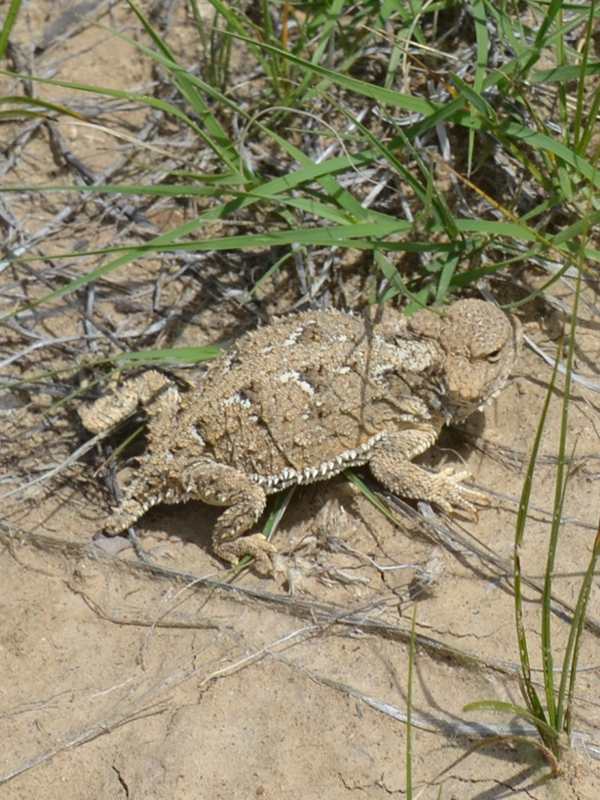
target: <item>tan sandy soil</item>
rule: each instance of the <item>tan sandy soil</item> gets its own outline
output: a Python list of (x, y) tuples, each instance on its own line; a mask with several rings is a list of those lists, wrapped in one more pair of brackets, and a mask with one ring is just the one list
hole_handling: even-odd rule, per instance
[[(284, 798), (290, 800), (405, 797), (410, 621), (418, 598), (412, 703), (412, 778), (422, 797), (467, 800), (513, 797), (594, 799), (600, 796), (600, 640), (598, 581), (593, 586), (589, 610), (592, 624), (583, 638), (573, 723), (578, 743), (553, 779), (549, 763), (530, 741), (489, 743), (456, 764), (483, 737), (528, 727), (504, 715), (463, 711), (465, 704), (486, 698), (523, 704), (518, 685), (512, 574), (512, 547), (519, 497), (552, 370), (538, 355), (526, 348), (513, 381), (491, 406), (471, 418), (464, 431), (448, 431), (423, 462), (436, 466), (464, 462), (494, 501), (477, 522), (445, 518), (413, 505), (395, 510), (404, 530), (392, 523), (344, 478), (297, 491), (277, 532), (277, 571), (270, 579), (245, 570), (230, 586), (208, 587), (224, 570), (208, 544), (217, 512), (198, 503), (154, 509), (137, 527), (150, 564), (142, 564), (121, 537), (102, 547), (91, 541), (112, 505), (97, 449), (73, 463), (63, 463), (87, 438), (70, 404), (43, 414), (64, 391), (60, 381), (0, 394), (2, 525), (0, 529), (0, 742), (0, 799), (9, 800), (80, 798)], [(121, 319), (120, 331), (131, 348), (149, 346), (141, 334), (157, 318), (154, 293), (160, 285), (159, 311), (177, 311), (174, 325), (153, 341), (153, 347), (227, 342), (255, 319), (226, 298), (216, 303), (209, 287), (178, 276), (176, 265), (149, 258), (97, 284), (94, 314)], [(569, 632), (569, 613), (589, 559), (598, 523), (598, 400), (593, 390), (575, 383), (571, 402), (568, 452), (577, 447), (567, 490), (555, 579), (554, 643), (558, 667)], [(50, 226), (28, 254), (57, 254), (129, 241), (143, 235), (144, 224), (167, 230), (187, 212), (167, 202), (150, 207), (146, 220), (103, 218), (93, 197), (62, 221), (56, 215), (73, 196), (11, 196), (10, 205), (26, 240)], [(130, 47), (92, 26), (65, 22), (64, 37), (34, 56), (36, 74), (139, 90), (153, 81), (151, 66)], [(540, 681), (540, 597), (551, 518), (563, 382), (558, 378), (536, 473), (522, 557), (526, 578), (524, 615), (535, 680)], [(2, 374), (27, 377), (78, 358), (84, 329), (77, 307), (59, 299), (43, 324), (46, 338), (74, 337), (61, 348), (39, 347), (15, 326), (3, 330), (2, 359), (19, 356)], [(28, 121), (5, 126), (6, 140), (31, 127), (5, 180), (10, 184), (73, 182), (53, 158), (47, 128)], [(2, 314), (49, 291), (43, 277), (61, 269), (69, 280), (97, 265), (60, 260), (33, 263), (34, 274), (10, 267), (3, 272)], [(527, 335), (553, 358), (573, 297), (565, 286), (554, 290), (555, 309), (540, 301), (520, 311)], [(109, 168), (120, 154), (116, 138), (63, 122), (60, 128), (71, 152), (97, 174)], [(27, 2), (16, 36), (27, 59), (69, 3)], [(597, 383), (600, 345), (598, 318), (584, 307), (577, 341), (577, 368)], [(295, 299), (292, 279), (283, 275), (261, 295), (265, 309), (283, 311)], [(96, 19), (139, 35), (139, 26), (122, 3), (97, 5)], [(131, 104), (103, 121), (112, 129), (137, 131), (148, 122), (149, 113)], [(192, 34), (181, 3), (170, 24), (171, 45), (182, 47)], [(36, 86), (36, 95), (74, 104), (70, 90)], [(229, 267), (217, 255), (206, 269), (227, 280)], [(546, 278), (534, 269), (521, 276), (533, 288)], [(594, 287), (587, 286), (583, 297), (595, 303)]]

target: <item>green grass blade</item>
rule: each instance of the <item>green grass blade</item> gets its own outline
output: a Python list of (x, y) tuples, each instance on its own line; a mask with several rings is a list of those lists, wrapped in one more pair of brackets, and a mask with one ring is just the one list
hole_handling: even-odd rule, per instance
[(412, 735), (413, 683), (414, 666), (416, 654), (415, 650), (416, 630), (416, 624), (418, 607), (418, 603), (414, 602), (409, 643), (409, 656), (407, 686), (407, 702), (406, 743), (406, 792), (407, 800), (412, 800), (413, 796), (412, 766), (413, 756)]
[[(484, 0), (471, 0), (471, 4), (475, 29), (477, 61), (473, 83), (473, 90), (479, 100), (482, 93), (488, 58), (489, 46), (489, 35), (487, 23), (485, 4)], [(470, 175), (472, 171), (473, 154), (475, 138), (475, 133), (472, 128), (469, 133), (467, 164), (467, 174)], [(471, 112), (474, 116), (475, 111)]]
[[(156, 98), (103, 86), (97, 86), (68, 81), (61, 81), (50, 79), (45, 79), (35, 76), (23, 76), (4, 70), (0, 70), (0, 75), (16, 78), (21, 78), (25, 77), (29, 80), (37, 83), (65, 88), (97, 95), (103, 95), (137, 103), (162, 111), (167, 115), (171, 115), (183, 122), (193, 130), (216, 155), (227, 163), (226, 153), (223, 148), (223, 143), (216, 142), (186, 114), (174, 105)], [(239, 172), (237, 156), (228, 166), (233, 173)], [(143, 45), (139, 45), (139, 49), (143, 49)]]
[[(596, 2), (596, 0), (591, 0), (590, 7), (590, 13), (587, 25), (582, 52), (582, 56), (580, 68), (580, 73), (578, 77), (577, 96), (577, 102), (573, 124), (574, 140), (574, 147), (581, 156), (585, 153), (585, 148), (582, 148), (582, 141), (586, 127), (583, 122), (585, 103), (586, 88), (587, 84), (585, 77), (588, 75), (590, 52), (593, 40), (593, 30)], [(596, 66), (600, 73), (600, 62)], [(600, 93), (597, 88), (596, 93), (596, 98)], [(590, 119), (594, 119), (597, 117), (590, 115)]]
[(585, 78), (600, 74), (600, 62), (586, 63), (583, 60), (584, 70), (581, 65), (577, 66), (563, 66), (545, 70), (540, 70), (532, 74), (531, 83), (535, 84), (557, 82), (562, 82), (579, 79), (585, 85)]
[(567, 650), (563, 664), (560, 689), (557, 703), (554, 685), (554, 673), (551, 630), (552, 608), (552, 582), (568, 477), (566, 454), (569, 408), (571, 389), (571, 379), (575, 347), (579, 298), (581, 289), (582, 269), (580, 265), (574, 296), (566, 364), (559, 444), (557, 458), (555, 493), (550, 539), (548, 549), (542, 598), (542, 622), (541, 637), (544, 681), (549, 720), (551, 725), (558, 730), (562, 729), (563, 704), (566, 681), (569, 674), (570, 645), (576, 624), (572, 623)]
[[(568, 429), (568, 417), (577, 319), (578, 303), (581, 286), (581, 270), (580, 268), (574, 298), (563, 394), (563, 401), (555, 483), (555, 495), (551, 528), (545, 572), (542, 599), (542, 619), (541, 638), (544, 680), (546, 699), (550, 724), (559, 730), (561, 726), (560, 712), (557, 708), (554, 684), (554, 673), (551, 630), (552, 608), (552, 584), (566, 488), (566, 448)], [(563, 664), (562, 683), (568, 670), (567, 665)]]
[(394, 150), (384, 144), (341, 105), (331, 97), (329, 101), (351, 120), (366, 141), (370, 142), (378, 155), (382, 156), (389, 165), (395, 169), (397, 173), (412, 189), (425, 207), (427, 207), (428, 195), (428, 187), (433, 186), (433, 196), (430, 201), (436, 221), (440, 224), (445, 224), (451, 237), (459, 234), (452, 214), (443, 195), (430, 180), (430, 171), (410, 142), (400, 131), (399, 136), (404, 140), (405, 149), (409, 151), (427, 182), (425, 185), (417, 179), (411, 170), (407, 169), (399, 158), (395, 155)]
[(570, 741), (572, 730), (573, 706), (581, 637), (584, 631), (586, 614), (592, 588), (596, 575), (596, 569), (600, 552), (600, 522), (593, 545), (591, 557), (585, 574), (573, 617), (569, 639), (565, 655), (565, 664), (561, 677), (565, 678), (569, 674), (568, 692), (565, 698), (566, 680), (564, 688), (561, 681), (558, 698), (559, 719), (561, 726), (565, 729)]
[[(558, 694), (555, 724), (558, 730), (562, 730), (566, 711), (569, 707), (576, 676), (576, 668), (580, 641), (589, 595), (590, 581), (593, 577), (597, 554), (597, 547), (595, 543), (586, 575), (582, 583), (574, 616), (572, 621), (562, 666), (562, 671)], [(566, 443), (568, 429), (569, 407), (571, 392), (571, 379), (575, 355), (579, 303), (583, 274), (583, 263), (580, 259), (576, 288), (574, 295), (566, 363), (563, 399), (556, 482), (557, 495), (552, 525), (553, 533), (556, 527), (556, 538), (560, 524), (568, 475), (564, 476)], [(549, 626), (549, 620), (551, 613), (551, 586), (545, 587), (548, 580), (547, 573), (544, 589), (544, 618), (545, 627)], [(569, 702), (565, 705), (567, 685), (570, 685)]]
[[(96, 24), (131, 45), (159, 63), (173, 74), (177, 85), (180, 91), (197, 113), (206, 127), (207, 133), (202, 132), (202, 137), (207, 143), (211, 143), (212, 148), (225, 164), (233, 171), (240, 168), (241, 164), (236, 147), (228, 135), (197, 90), (206, 89), (207, 85), (201, 81), (192, 80), (190, 75), (185, 68), (180, 66), (174, 56), (166, 46), (160, 36), (153, 28), (146, 18), (139, 12), (131, 0), (126, 1), (139, 18), (152, 40), (160, 50), (155, 51), (135, 39), (100, 25)], [(221, 102), (227, 105), (231, 105), (219, 91), (218, 94)]]
[(10, 6), (8, 8), (0, 33), (0, 60), (3, 58), (8, 44), (11, 32), (16, 22), (20, 8), (22, 0), (11, 0)]
[(196, 364), (201, 362), (218, 358), (222, 353), (222, 348), (215, 346), (204, 346), (202, 347), (190, 347), (164, 348), (153, 350), (130, 351), (116, 355), (113, 360), (120, 363), (134, 362), (135, 364), (154, 365)]
[(533, 723), (538, 729), (542, 728), (546, 737), (550, 740), (555, 740), (558, 736), (558, 732), (550, 725), (547, 722), (541, 721), (537, 715), (528, 709), (508, 702), (493, 700), (474, 701), (464, 706), (463, 712), (482, 711), (490, 711), (517, 716)]
[[(52, 111), (58, 114), (67, 116), (75, 119), (82, 120), (86, 119), (82, 115), (76, 112), (72, 111), (66, 107), (38, 98), (32, 98), (28, 96), (9, 95), (0, 98), (0, 105), (9, 103), (28, 106), (28, 110), (31, 114), (31, 107), (38, 108), (48, 111)], [(6, 109), (5, 114), (10, 113)], [(20, 110), (18, 114), (22, 113)]]
[(253, 55), (256, 57), (266, 74), (270, 72), (268, 60), (264, 58), (258, 41), (247, 37), (246, 30), (238, 18), (235, 8), (231, 7), (231, 4), (224, 3), (219, 0), (209, 0), (210, 3), (227, 22), (231, 30), (222, 31), (222, 35), (232, 37), (235, 35), (246, 38)]
[[(427, 115), (440, 108), (439, 104), (434, 102), (372, 84), (339, 72), (326, 68), (266, 43), (261, 43), (261, 47), (266, 51), (286, 59), (300, 68), (320, 77), (325, 78), (336, 85), (384, 105), (390, 105), (410, 111)], [(247, 44), (252, 44), (252, 40), (245, 36), (235, 35), (237, 39)]]
[(531, 494), (534, 473), (543, 433), (556, 378), (559, 362), (557, 357), (548, 388), (530, 458), (520, 499), (515, 532), (514, 557), (514, 575), (515, 619), (523, 685), (532, 714), (539, 724), (540, 728), (540, 734), (547, 745), (543, 730), (543, 726), (548, 723), (542, 704), (531, 678), (531, 665), (527, 640), (523, 619), (523, 608), (522, 575), (520, 557), (520, 550), (523, 540)]

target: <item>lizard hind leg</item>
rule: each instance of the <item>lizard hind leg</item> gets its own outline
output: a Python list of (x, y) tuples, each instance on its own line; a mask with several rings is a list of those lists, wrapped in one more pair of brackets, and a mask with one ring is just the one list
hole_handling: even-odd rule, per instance
[(104, 528), (106, 535), (115, 536), (125, 532), (130, 527), (136, 523), (149, 509), (162, 502), (178, 502), (179, 497), (174, 497), (172, 492), (166, 491), (153, 481), (149, 481), (146, 477), (141, 476), (135, 478), (124, 490), (123, 497), (119, 505), (107, 519)]
[[(277, 552), (277, 548), (268, 541), (262, 533), (247, 534), (261, 516), (266, 504), (266, 495), (260, 486), (248, 483), (247, 487), (240, 485), (228, 495), (227, 502), (232, 504), (220, 515), (215, 526), (212, 539), (214, 552), (222, 559), (235, 565), (247, 554), (255, 559), (255, 567), (263, 574), (268, 574), (273, 567), (269, 555)], [(240, 484), (247, 479), (240, 479)]]
[(249, 555), (255, 557), (255, 566), (260, 573), (267, 574), (272, 570), (272, 564), (269, 556), (278, 550), (260, 533), (248, 533), (260, 518), (266, 506), (266, 494), (263, 488), (242, 472), (225, 464), (220, 464), (208, 459), (202, 459), (197, 462), (183, 481), (190, 496), (212, 505), (227, 507), (215, 524), (212, 540), (213, 549), (217, 556), (235, 565), (245, 556)]
[(150, 370), (122, 384), (113, 382), (105, 395), (90, 405), (79, 408), (79, 414), (85, 428), (92, 433), (97, 434), (124, 420), (141, 405), (147, 412), (150, 430), (153, 421), (159, 418), (173, 420), (179, 407), (179, 392), (174, 383), (163, 374), (155, 370)]

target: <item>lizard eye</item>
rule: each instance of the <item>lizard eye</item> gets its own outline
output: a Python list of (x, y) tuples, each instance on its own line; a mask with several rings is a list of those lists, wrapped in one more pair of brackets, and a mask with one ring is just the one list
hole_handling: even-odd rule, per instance
[(493, 351), (487, 355), (487, 360), (492, 363), (493, 363), (497, 362), (500, 358), (502, 350), (500, 348), (494, 351)]

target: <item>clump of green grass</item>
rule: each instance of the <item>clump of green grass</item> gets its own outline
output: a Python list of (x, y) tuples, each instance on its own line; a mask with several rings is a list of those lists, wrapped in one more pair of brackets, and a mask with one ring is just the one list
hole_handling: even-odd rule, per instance
[(564, 527), (563, 512), (574, 448), (568, 453), (569, 409), (577, 324), (577, 315), (583, 267), (581, 263), (576, 290), (565, 365), (565, 378), (562, 404), (560, 436), (556, 467), (554, 504), (548, 542), (544, 582), (539, 616), (541, 635), (540, 659), (543, 678), (543, 694), (539, 692), (532, 677), (530, 647), (523, 620), (523, 597), (521, 549), (526, 527), (531, 494), (542, 437), (554, 389), (559, 363), (558, 355), (548, 388), (522, 491), (515, 533), (514, 558), (514, 584), (516, 627), (521, 669), (520, 685), (526, 706), (497, 701), (479, 701), (468, 705), (464, 710), (471, 711), (486, 709), (513, 715), (533, 723), (538, 733), (542, 750), (549, 759), (556, 773), (559, 769), (559, 761), (571, 744), (574, 701), (578, 662), (591, 588), (595, 577), (598, 557), (600, 553), (600, 524), (592, 546), (587, 569), (583, 577), (570, 625), (568, 640), (563, 652), (557, 686), (555, 672), (555, 650), (552, 637), (553, 595), (553, 581), (560, 530)]
[[(127, 101), (160, 111), (185, 126), (211, 156), (210, 171), (172, 170), (166, 182), (88, 185), (87, 193), (201, 199), (207, 208), (185, 223), (137, 245), (62, 254), (64, 262), (102, 257), (105, 264), (4, 316), (5, 321), (125, 268), (133, 260), (153, 255), (278, 248), (286, 253), (265, 274), (269, 276), (296, 254), (306, 265), (316, 248), (361, 249), (368, 255), (373, 276), (371, 302), (402, 294), (419, 303), (442, 302), (446, 295), (535, 258), (550, 274), (541, 292), (573, 266), (582, 225), (594, 226), (600, 214), (592, 200), (600, 185), (589, 124), (600, 105), (600, 91), (585, 92), (586, 79), (596, 73), (589, 48), (595, 15), (594, 5), (564, 12), (561, 2), (544, 6), (538, 29), (529, 28), (507, 7), (478, 3), (451, 6), (447, 13), (463, 14), (473, 27), (475, 63), (471, 81), (450, 70), (431, 33), (438, 7), (419, 6), (409, 15), (395, 4), (352, 4), (338, 0), (301, 6), (262, 4), (260, 28), (234, 5), (214, 1), (212, 19), (190, 3), (211, 81), (201, 79), (182, 64), (133, 2), (128, 3), (145, 31), (149, 44), (115, 33), (167, 73), (177, 96), (173, 101), (97, 86), (32, 79), (39, 88), (52, 83), (80, 92)], [(227, 83), (233, 79), (235, 51), (241, 52), (261, 71), (264, 88), (253, 110)], [(500, 149), (512, 163), (517, 189), (508, 201), (488, 180), (477, 150), (483, 147), (488, 155)], [(274, 220), (269, 230), (239, 235), (210, 236), (211, 224), (266, 210)], [(280, 153), (282, 175), (268, 177), (259, 159), (247, 157), (249, 143), (259, 143)], [(385, 54), (387, 66), (377, 82), (354, 76), (369, 52)], [(556, 86), (560, 133), (550, 127), (536, 99)], [(440, 100), (411, 89), (411, 72), (438, 83)], [(333, 139), (335, 156), (316, 161), (314, 154), (325, 149), (318, 142)], [(507, 55), (501, 68), (487, 67), (489, 49)], [(584, 47), (580, 53), (569, 44), (572, 31), (584, 29)], [(556, 69), (536, 69), (540, 58), (554, 53)], [(557, 231), (551, 223), (553, 211), (573, 221)], [(235, 138), (229, 122), (234, 114), (243, 124), (243, 138)], [(377, 204), (368, 193), (379, 184), (388, 202)], [(38, 191), (81, 191), (75, 186), (36, 187)], [(40, 100), (28, 103), (33, 113), (48, 113)], [(573, 98), (567, 93), (567, 81), (578, 80), (579, 89)], [(312, 139), (314, 146), (301, 148), (298, 130)], [(600, 253), (591, 246), (585, 256), (597, 263)], [(388, 196), (396, 186), (400, 191), (393, 203)], [(348, 176), (357, 178), (352, 191), (347, 186)], [(451, 151), (466, 141), (466, 150)], [(397, 200), (405, 197), (402, 214)], [(316, 125), (302, 127), (309, 117)], [(454, 189), (441, 189), (449, 180)]]

